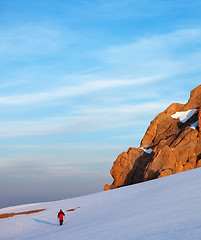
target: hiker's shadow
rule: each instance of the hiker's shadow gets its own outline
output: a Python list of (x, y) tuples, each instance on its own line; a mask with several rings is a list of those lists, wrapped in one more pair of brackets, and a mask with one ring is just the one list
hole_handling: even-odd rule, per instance
[(57, 226), (59, 224), (49, 222), (42, 220), (36, 219), (32, 219), (36, 222), (41, 223), (54, 226)]

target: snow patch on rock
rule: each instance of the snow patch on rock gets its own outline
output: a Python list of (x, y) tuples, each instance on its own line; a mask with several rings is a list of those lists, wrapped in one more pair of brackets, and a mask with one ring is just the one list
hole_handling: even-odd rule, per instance
[(147, 144), (146, 146), (142, 147), (139, 148), (141, 149), (148, 154), (151, 154), (153, 150), (151, 149), (153, 148), (148, 148)]
[(179, 119), (182, 123), (186, 123), (184, 122), (188, 121), (188, 119), (194, 115), (197, 110), (198, 109), (194, 109), (185, 111), (177, 112), (174, 114), (170, 116), (174, 119), (178, 119), (179, 117)]
[(196, 122), (192, 124), (190, 128), (194, 129), (195, 130), (198, 126), (198, 121), (196, 121)]

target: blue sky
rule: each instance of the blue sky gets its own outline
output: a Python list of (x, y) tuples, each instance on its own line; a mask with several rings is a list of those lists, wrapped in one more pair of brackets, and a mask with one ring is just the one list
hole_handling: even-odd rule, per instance
[(118, 154), (132, 146), (137, 148), (151, 120), (173, 102), (185, 103), (189, 99), (190, 90), (200, 84), (201, 76), (201, 0), (190, 1), (182, 0), (173, 1), (151, 0), (70, 0), (66, 1), (56, 0), (30, 1), (0, 0), (0, 110), (1, 114), (0, 125), (0, 187), (3, 198), (0, 203), (0, 207), (21, 203), (53, 200), (88, 194), (102, 190), (104, 185), (112, 181), (109, 171)]

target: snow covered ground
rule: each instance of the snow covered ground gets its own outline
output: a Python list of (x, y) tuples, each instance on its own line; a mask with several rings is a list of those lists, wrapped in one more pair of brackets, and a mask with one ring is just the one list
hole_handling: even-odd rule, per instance
[[(130, 186), (77, 198), (53, 202), (24, 205), (8, 208), (0, 209), (0, 214), (5, 213), (19, 212), (46, 208), (45, 211), (28, 215), (20, 215), (4, 219), (0, 219), (0, 240), (53, 240), (57, 239), (80, 240), (161, 240), (179, 239), (186, 240), (201, 239), (201, 168), (186, 172), (147, 182)], [(66, 214), (65, 221), (63, 226), (58, 226), (57, 213), (61, 207)], [(68, 212), (65, 211), (72, 208), (78, 208), (74, 211)]]

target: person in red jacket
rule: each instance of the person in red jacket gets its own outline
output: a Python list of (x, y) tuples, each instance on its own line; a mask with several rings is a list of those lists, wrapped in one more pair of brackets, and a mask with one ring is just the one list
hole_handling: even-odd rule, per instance
[(65, 216), (64, 212), (60, 209), (59, 214), (58, 212), (59, 223), (60, 221), (60, 226), (63, 225), (63, 217)]

